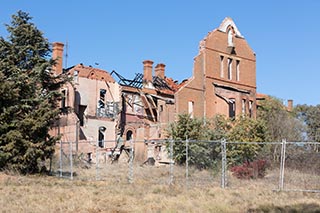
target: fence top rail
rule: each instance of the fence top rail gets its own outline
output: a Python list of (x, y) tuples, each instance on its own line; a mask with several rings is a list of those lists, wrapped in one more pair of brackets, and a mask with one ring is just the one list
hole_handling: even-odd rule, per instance
[[(263, 144), (261, 145), (266, 144), (274, 145), (279, 144), (281, 145), (282, 143), (298, 145), (320, 145), (320, 142), (303, 142), (299, 141), (293, 142), (250, 142), (232, 141), (216, 140), (178, 140), (168, 139), (162, 140), (133, 140), (134, 143), (145, 143), (147, 144), (152, 143), (157, 143), (157, 144), (173, 142), (171, 143), (187, 143), (185, 142), (192, 143), (223, 143), (223, 142), (227, 144)], [(60, 144), (64, 144), (77, 143), (79, 144), (84, 143), (88, 143), (95, 144), (98, 142), (96, 141), (77, 141), (79, 142), (73, 141), (59, 141), (56, 143)], [(105, 141), (100, 141), (106, 144), (109, 143), (115, 143), (118, 141), (116, 140), (103, 140)], [(127, 141), (122, 141), (125, 142), (129, 142)]]
[(320, 143), (318, 142), (239, 142), (241, 141), (229, 142), (228, 141), (225, 143), (230, 144), (277, 144), (282, 145), (280, 144), (286, 143), (288, 146), (288, 144), (299, 145), (320, 145)]

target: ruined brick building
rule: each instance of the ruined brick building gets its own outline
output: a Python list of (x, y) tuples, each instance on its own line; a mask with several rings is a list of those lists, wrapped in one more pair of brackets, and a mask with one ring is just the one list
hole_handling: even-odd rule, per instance
[[(61, 141), (67, 142), (72, 141), (76, 143), (75, 148), (77, 152), (84, 153), (92, 153), (93, 148), (97, 145), (102, 148), (110, 147), (114, 147), (117, 134), (117, 128), (120, 98), (119, 87), (118, 83), (111, 77), (110, 73), (100, 69), (79, 64), (66, 69), (62, 69), (63, 49), (63, 44), (56, 41), (53, 45), (53, 58), (59, 61), (53, 69), (57, 75), (63, 72), (71, 78), (72, 80), (64, 85), (61, 89), (62, 97), (60, 104), (60, 118), (52, 130), (52, 134), (57, 135), (61, 135)], [(114, 141), (110, 144), (105, 144), (106, 141)]]
[[(62, 70), (63, 44), (59, 43), (53, 43), (53, 58), (59, 61), (58, 65), (54, 68), (58, 74), (63, 71), (73, 78), (72, 82), (65, 85), (61, 91), (64, 96), (61, 102), (61, 118), (59, 122), (59, 128), (55, 128), (52, 134), (62, 134), (63, 140), (82, 141), (87, 141), (87, 145), (82, 145), (84, 152), (97, 141), (100, 147), (108, 152), (127, 147), (130, 140), (136, 141), (135, 148), (136, 159), (144, 160), (151, 158), (160, 161), (166, 160), (162, 145), (157, 143), (157, 140), (166, 138), (166, 129), (169, 123), (173, 122), (180, 113), (188, 113), (191, 117), (210, 118), (218, 114), (222, 114), (232, 118), (241, 115), (246, 115), (252, 117), (256, 117), (256, 56), (231, 18), (225, 18), (219, 27), (208, 34), (200, 43), (199, 54), (195, 57), (192, 77), (179, 84), (170, 78), (166, 76), (165, 65), (160, 63), (153, 67), (153, 61), (149, 60), (143, 61), (143, 73), (137, 73), (134, 79), (127, 79), (117, 72), (109, 72), (81, 64)], [(114, 142), (105, 143), (110, 140)]]
[(172, 79), (165, 76), (165, 64), (157, 64), (153, 70), (153, 61), (149, 60), (145, 60), (143, 63), (143, 73), (137, 73), (134, 79), (130, 80), (125, 78), (116, 72), (112, 72), (113, 75), (119, 79), (120, 88), (122, 96), (122, 104), (119, 127), (125, 141), (132, 139), (136, 142), (135, 147), (137, 159), (144, 159), (153, 158), (159, 161), (163, 161), (167, 158), (163, 151), (163, 144), (158, 142), (159, 140), (167, 138), (166, 130), (169, 123), (172, 123), (175, 119), (175, 104), (174, 95), (181, 85), (177, 85)]
[(231, 18), (225, 18), (219, 27), (211, 32), (200, 42), (199, 53), (194, 60), (193, 76), (188, 81), (180, 90), (175, 93), (176, 109), (176, 113), (188, 113), (192, 116), (199, 117), (205, 117), (210, 118), (217, 114), (222, 114), (228, 117), (235, 117), (242, 114), (248, 115), (255, 118), (256, 112), (256, 58), (255, 54), (246, 41)]

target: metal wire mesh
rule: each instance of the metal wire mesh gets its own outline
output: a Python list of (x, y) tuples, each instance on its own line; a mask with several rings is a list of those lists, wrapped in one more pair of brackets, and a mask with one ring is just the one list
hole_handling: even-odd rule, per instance
[[(102, 141), (69, 142), (61, 142), (57, 144), (56, 154), (53, 159), (52, 173), (59, 177), (74, 180), (90, 181), (94, 180), (133, 184), (147, 182), (152, 184), (181, 185), (188, 187), (206, 187), (219, 186), (223, 188), (237, 188), (241, 186), (261, 185), (267, 189), (314, 192), (320, 192), (320, 160), (319, 143), (315, 142), (228, 142), (224, 140), (218, 141), (193, 141), (189, 140), (181, 141), (168, 140), (158, 141), (132, 141), (124, 142), (120, 148), (116, 146), (116, 141)], [(257, 152), (254, 159), (239, 159), (240, 153), (248, 152), (249, 148)], [(267, 169), (261, 175), (256, 162), (262, 161), (266, 163)], [(234, 168), (236, 167), (250, 173), (248, 177), (241, 178)]]

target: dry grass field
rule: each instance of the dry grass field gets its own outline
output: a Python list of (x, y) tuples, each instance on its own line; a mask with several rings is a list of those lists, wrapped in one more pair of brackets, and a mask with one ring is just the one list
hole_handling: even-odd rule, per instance
[[(127, 170), (116, 172), (116, 166), (109, 168), (109, 176), (101, 176), (101, 180), (90, 179), (81, 179), (79, 175), (75, 177), (73, 181), (65, 178), (58, 178), (54, 176), (22, 176), (5, 173), (0, 173), (0, 211), (3, 212), (320, 212), (320, 193), (293, 192), (279, 192), (272, 190), (274, 183), (270, 182), (271, 185), (267, 186), (265, 181), (257, 180), (252, 180), (240, 181), (230, 178), (230, 187), (223, 189), (219, 188), (219, 182), (211, 185), (199, 185), (186, 187), (186, 184), (178, 184), (184, 179), (180, 179), (178, 174), (174, 185), (170, 186), (162, 182), (157, 182), (158, 177), (164, 176), (163, 180), (167, 179), (167, 168), (156, 168), (152, 169), (144, 168), (135, 171), (135, 178), (133, 184), (129, 184), (127, 180)], [(77, 170), (84, 177), (85, 173), (90, 174), (89, 170)], [(91, 173), (94, 177), (95, 170), (91, 170)], [(191, 170), (190, 178), (194, 177)], [(174, 173), (179, 173), (178, 169)], [(272, 179), (272, 175), (268, 178)]]

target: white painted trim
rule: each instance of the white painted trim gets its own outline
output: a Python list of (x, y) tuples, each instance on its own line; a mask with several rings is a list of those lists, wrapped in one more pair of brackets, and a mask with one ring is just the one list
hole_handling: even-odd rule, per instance
[(230, 24), (233, 28), (235, 32), (236, 36), (243, 38), (244, 38), (233, 21), (230, 17), (226, 17), (222, 22), (219, 27), (218, 30), (219, 30), (223, 32), (227, 33), (227, 29), (229, 25), (230, 27)]

